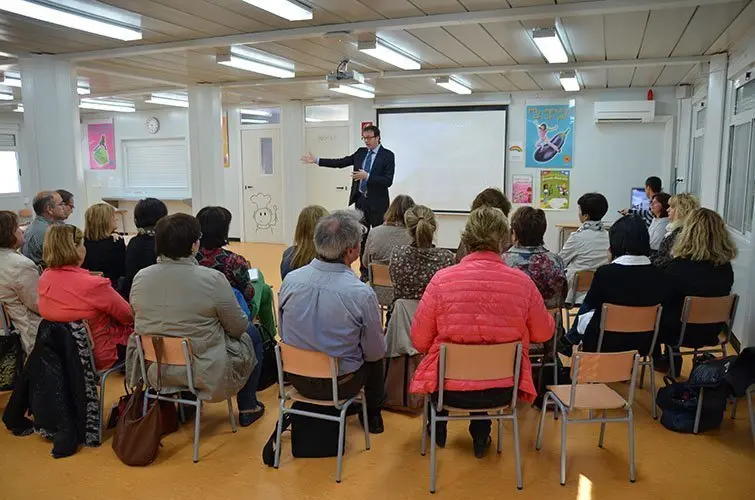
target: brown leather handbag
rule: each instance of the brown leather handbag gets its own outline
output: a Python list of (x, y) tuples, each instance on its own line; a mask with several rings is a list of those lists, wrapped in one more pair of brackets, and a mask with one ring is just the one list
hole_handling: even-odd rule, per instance
[[(153, 462), (157, 455), (163, 430), (161, 404), (150, 404), (146, 414), (142, 416), (142, 411), (145, 394), (144, 380), (141, 385), (135, 389), (128, 400), (125, 410), (120, 416), (116, 425), (116, 429), (112, 447), (119, 459), (125, 464), (131, 466), (146, 466)], [(161, 386), (161, 369), (160, 362), (163, 350), (162, 339), (152, 338), (157, 360), (158, 382), (158, 393)]]

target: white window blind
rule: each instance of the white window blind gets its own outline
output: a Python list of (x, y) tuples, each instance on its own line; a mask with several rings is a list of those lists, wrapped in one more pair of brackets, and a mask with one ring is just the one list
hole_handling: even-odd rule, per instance
[(182, 139), (173, 139), (124, 140), (123, 145), (126, 169), (126, 187), (133, 189), (188, 189), (190, 184), (190, 169), (188, 161), (188, 153), (186, 141)]
[(0, 149), (15, 149), (16, 145), (16, 138), (15, 134), (5, 133), (0, 133)]
[(18, 158), (16, 149), (17, 139), (15, 133), (6, 133), (0, 132), (0, 195), (10, 195), (19, 194), (21, 190)]

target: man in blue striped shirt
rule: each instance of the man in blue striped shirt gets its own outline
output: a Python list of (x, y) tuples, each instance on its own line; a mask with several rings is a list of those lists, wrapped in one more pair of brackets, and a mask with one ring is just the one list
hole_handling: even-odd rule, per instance
[[(662, 192), (662, 182), (660, 178), (655, 176), (651, 176), (646, 179), (645, 186), (645, 190), (648, 200), (652, 200), (655, 195)], [(639, 208), (631, 208), (629, 209), (624, 209), (619, 212), (623, 215), (634, 214), (641, 216), (645, 222), (646, 226), (650, 226), (654, 218), (653, 212), (649, 209)]]

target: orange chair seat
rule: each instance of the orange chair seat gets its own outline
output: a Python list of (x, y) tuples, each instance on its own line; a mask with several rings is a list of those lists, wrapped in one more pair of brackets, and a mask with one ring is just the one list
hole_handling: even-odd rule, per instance
[[(613, 409), (622, 408), (627, 404), (622, 396), (605, 384), (578, 384), (575, 392), (576, 400), (573, 408), (586, 409)], [(547, 387), (565, 406), (569, 407), (571, 402), (571, 385), (552, 385)]]

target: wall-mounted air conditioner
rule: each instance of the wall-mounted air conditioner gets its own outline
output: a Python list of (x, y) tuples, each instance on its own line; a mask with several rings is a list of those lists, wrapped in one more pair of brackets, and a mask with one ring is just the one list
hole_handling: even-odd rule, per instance
[(641, 100), (643, 101), (623, 101), (595, 102), (594, 107), (594, 118), (596, 123), (644, 123), (653, 122), (655, 117), (655, 101)]

